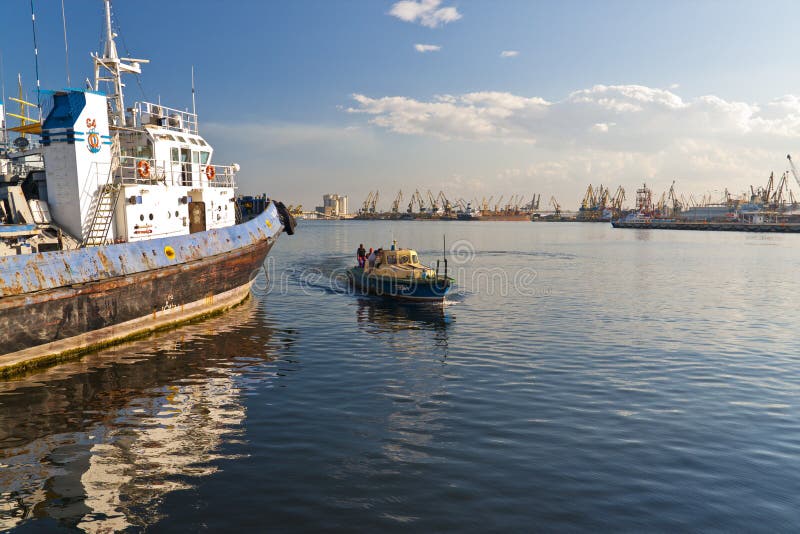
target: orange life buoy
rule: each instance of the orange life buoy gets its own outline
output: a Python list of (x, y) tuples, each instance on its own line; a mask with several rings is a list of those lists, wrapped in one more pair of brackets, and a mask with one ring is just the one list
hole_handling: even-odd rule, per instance
[(148, 178), (150, 175), (150, 164), (144, 160), (140, 160), (137, 164), (137, 169), (138, 175), (142, 178)]
[(210, 165), (206, 167), (205, 173), (208, 180), (212, 181), (214, 180), (216, 175), (216, 171), (214, 166)]

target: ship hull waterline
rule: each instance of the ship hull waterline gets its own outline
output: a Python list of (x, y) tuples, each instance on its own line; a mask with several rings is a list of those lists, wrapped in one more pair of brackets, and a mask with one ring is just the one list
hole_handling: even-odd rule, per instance
[(390, 299), (421, 302), (443, 302), (452, 287), (450, 279), (444, 278), (425, 280), (411, 280), (372, 275), (360, 268), (354, 267), (347, 271), (348, 278), (355, 289), (365, 295), (372, 295)]
[[(5, 341), (0, 347), (0, 379), (79, 356), (84, 353), (219, 312), (238, 304), (248, 297), (252, 283), (282, 229), (275, 210), (252, 221), (233, 227), (191, 235), (195, 244), (208, 237), (219, 243), (234, 242), (229, 250), (119, 276), (103, 277), (87, 282), (0, 298), (0, 331)], [(192, 248), (181, 246), (182, 238), (168, 240), (183, 252)], [(159, 239), (147, 244), (155, 251), (164, 244)]]

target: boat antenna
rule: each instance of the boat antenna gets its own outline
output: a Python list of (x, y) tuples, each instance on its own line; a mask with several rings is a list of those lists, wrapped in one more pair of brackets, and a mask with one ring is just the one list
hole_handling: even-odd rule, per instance
[(192, 64), (191, 69), (191, 83), (192, 105), (192, 112), (195, 118), (195, 128), (197, 131), (197, 119), (196, 108), (195, 93), (194, 72), (194, 68)]
[(36, 32), (36, 25), (34, 5), (34, 1), (30, 0), (31, 13), (32, 17), (33, 42), (34, 46), (35, 64), (35, 68), (37, 91), (37, 106), (41, 106), (40, 97), (40, 84), (39, 73), (38, 50)]
[(5, 87), (3, 63), (2, 49), (0, 52), (0, 86), (2, 93), (2, 101), (0, 101), (0, 109), (3, 113), (0, 116), (0, 122), (2, 125), (2, 139), (3, 147), (7, 149), (8, 147), (8, 135), (6, 121), (5, 103), (6, 101)]
[(70, 77), (69, 60), (68, 40), (67, 35), (67, 27), (65, 13), (65, 0), (61, 0), (62, 14), (63, 31), (64, 35), (65, 57), (65, 65), (67, 85), (69, 88), (71, 85)]
[[(95, 65), (94, 71), (95, 77), (94, 90), (98, 91), (101, 82), (106, 82), (112, 85), (114, 93), (107, 96), (112, 105), (110, 111), (116, 126), (126, 126), (126, 122), (123, 91), (122, 74), (141, 74), (141, 64), (148, 64), (150, 60), (125, 57), (119, 58), (115, 41), (116, 35), (112, 30), (111, 4), (110, 0), (104, 0), (105, 8), (105, 42), (103, 55), (93, 54)], [(101, 68), (105, 71), (107, 75), (101, 76)]]

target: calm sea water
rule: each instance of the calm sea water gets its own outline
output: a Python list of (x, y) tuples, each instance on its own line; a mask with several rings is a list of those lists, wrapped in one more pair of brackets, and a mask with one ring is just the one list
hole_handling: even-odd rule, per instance
[[(800, 284), (800, 236), (613, 230), (608, 225), (556, 223), (316, 222), (302, 222), (295, 238), (283, 237), (267, 263), (271, 284), (259, 276), (254, 299), (224, 315), (99, 353), (0, 386), (0, 529), (113, 531), (456, 531), (461, 532), (653, 530), (796, 531), (800, 526)], [(399, 305), (342, 293), (328, 278), (351, 263), (357, 244), (388, 246), (392, 238), (417, 249), (430, 264), (440, 255), (443, 233), (453, 251), (449, 267), (460, 285), (447, 307)]]

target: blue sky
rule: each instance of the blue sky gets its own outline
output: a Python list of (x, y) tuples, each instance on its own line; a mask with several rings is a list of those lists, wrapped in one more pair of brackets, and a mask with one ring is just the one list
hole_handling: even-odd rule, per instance
[[(189, 69), (195, 65), (201, 130), (217, 147), (217, 163), (241, 162), (243, 192), (263, 191), (308, 206), (319, 204), (323, 192), (341, 192), (360, 202), (368, 190), (379, 188), (386, 202), (399, 189), (439, 189), (464, 198), (531, 192), (557, 196), (563, 205), (576, 204), (589, 181), (630, 189), (644, 179), (663, 189), (676, 179), (679, 190), (697, 193), (727, 187), (735, 191), (764, 181), (771, 170), (783, 172), (785, 153), (799, 147), (800, 104), (789, 95), (800, 94), (795, 22), (800, 20), (800, 5), (795, 2), (494, 1), (408, 0), (401, 8), (425, 15), (409, 21), (392, 15), (396, 2), (372, 0), (263, 1), (117, 0), (113, 8), (121, 35), (120, 52), (151, 59), (139, 81), (128, 79), (127, 101), (144, 98), (179, 107), (190, 106)], [(14, 92), (17, 71), (31, 92), (34, 84), (29, 0), (3, 0), (0, 33), (6, 93)], [(89, 52), (101, 48), (102, 8), (101, 0), (65, 0), (73, 86), (92, 74)], [(35, 0), (43, 88), (66, 86), (60, 0)], [(440, 47), (422, 54), (414, 45)], [(442, 9), (451, 15), (440, 21), (435, 14)]]

